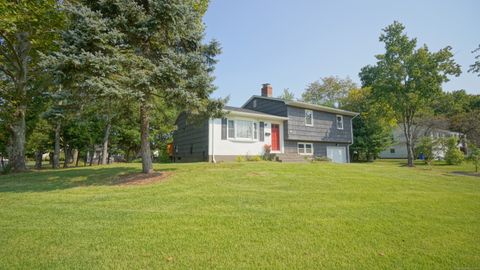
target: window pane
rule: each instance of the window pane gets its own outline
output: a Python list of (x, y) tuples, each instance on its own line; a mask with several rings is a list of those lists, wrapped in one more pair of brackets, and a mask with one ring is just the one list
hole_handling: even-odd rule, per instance
[(307, 125), (312, 125), (313, 121), (313, 115), (312, 111), (308, 110), (305, 110), (305, 120)]
[(310, 153), (308, 154), (312, 153), (312, 144), (305, 144), (306, 150), (305, 148), (305, 153)]
[(254, 139), (258, 139), (257, 138), (258, 131), (257, 124), (255, 121), (253, 124), (253, 135)]
[(234, 121), (232, 120), (228, 120), (228, 137), (230, 138), (234, 138), (235, 136), (235, 128)]
[(236, 138), (252, 139), (253, 131), (253, 126), (251, 121), (236, 120), (236, 134), (235, 132)]
[(337, 116), (337, 128), (339, 129), (343, 129), (343, 117), (341, 116)]
[(298, 153), (305, 153), (305, 145), (303, 144), (298, 144)]

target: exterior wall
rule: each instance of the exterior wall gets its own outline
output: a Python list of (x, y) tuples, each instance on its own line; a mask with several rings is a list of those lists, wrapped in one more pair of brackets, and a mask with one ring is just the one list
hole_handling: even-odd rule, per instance
[[(261, 112), (274, 115), (287, 117), (287, 105), (282, 101), (278, 100), (274, 100), (262, 98), (253, 98), (250, 102), (245, 105), (244, 108)], [(256, 107), (254, 107), (254, 102), (256, 99)]]
[(208, 161), (208, 137), (209, 133), (208, 124), (208, 120), (205, 120), (197, 122), (190, 122), (187, 118), (185, 113), (182, 113), (177, 120), (177, 129), (174, 133), (174, 156), (176, 162), (187, 162)]
[[(260, 141), (259, 139), (253, 141), (239, 140), (228, 138), (226, 140), (222, 140), (221, 135), (221, 119), (213, 119), (209, 121), (209, 136), (210, 140), (208, 153), (211, 157), (213, 154), (218, 162), (217, 157), (221, 158), (223, 156), (229, 156), (233, 157), (251, 155), (249, 156), (259, 155), (263, 155), (264, 151), (264, 145), (271, 145), (271, 124), (280, 124), (280, 151), (276, 153), (283, 153), (284, 143), (283, 125), (282, 121), (275, 121), (264, 119), (260, 117), (251, 117), (227, 116), (227, 119), (234, 120), (246, 120), (260, 122), (260, 121), (265, 123), (264, 132), (264, 141)], [(259, 128), (257, 132), (261, 132)], [(260, 138), (259, 134), (256, 138)]]
[[(406, 144), (404, 143), (398, 143), (400, 144), (396, 144), (389, 147), (385, 150), (381, 152), (380, 152), (379, 156), (380, 158), (393, 159), (406, 159), (407, 157), (407, 151)], [(391, 153), (391, 149), (395, 150), (394, 151), (394, 153)]]
[(311, 156), (318, 157), (326, 157), (327, 155), (327, 147), (330, 146), (341, 146), (346, 148), (347, 161), (351, 160), (350, 159), (349, 154), (349, 144), (345, 143), (340, 143), (320, 142), (306, 141), (302, 140), (302, 141), (287, 140), (286, 142), (285, 140), (285, 154), (293, 155), (306, 156), (310, 156), (308, 155), (299, 155), (298, 152), (297, 145), (300, 141), (301, 142), (313, 143), (313, 155), (309, 155)]
[(305, 126), (305, 109), (296, 107), (288, 106), (287, 110), (289, 119), (286, 126), (286, 139), (290, 140), (305, 141), (320, 141), (329, 142), (352, 143), (352, 129), (351, 121), (352, 117), (343, 115), (343, 130), (336, 129), (336, 114), (327, 112), (313, 110), (313, 126)]

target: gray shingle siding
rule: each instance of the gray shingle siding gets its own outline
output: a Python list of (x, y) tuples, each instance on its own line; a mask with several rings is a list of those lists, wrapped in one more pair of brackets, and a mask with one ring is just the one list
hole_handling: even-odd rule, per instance
[(285, 136), (287, 140), (321, 141), (332, 142), (351, 143), (352, 139), (351, 132), (351, 117), (343, 115), (343, 130), (337, 129), (336, 122), (336, 114), (327, 112), (313, 110), (313, 126), (305, 126), (305, 109), (289, 106), (287, 110), (289, 119), (285, 126)]
[(208, 135), (209, 131), (208, 126), (208, 120), (202, 120), (194, 123), (187, 119), (186, 114), (182, 113), (177, 120), (177, 129), (174, 133), (174, 155), (177, 162), (183, 162), (206, 161), (208, 160), (208, 146), (209, 140)]
[[(250, 102), (245, 105), (244, 108), (269, 114), (286, 117), (287, 115), (287, 106), (283, 101), (277, 100), (273, 100), (261, 98), (256, 98), (254, 97)], [(253, 106), (256, 99), (256, 107)]]
[[(313, 144), (314, 152), (313, 156), (318, 157), (326, 157), (327, 155), (327, 147), (330, 146), (341, 146), (346, 147), (346, 150), (347, 160), (349, 160), (349, 158), (348, 143), (341, 143), (319, 142), (311, 142)], [(297, 145), (298, 142), (310, 142), (310, 141), (303, 140), (301, 141), (285, 140), (284, 145), (285, 154), (298, 154)]]

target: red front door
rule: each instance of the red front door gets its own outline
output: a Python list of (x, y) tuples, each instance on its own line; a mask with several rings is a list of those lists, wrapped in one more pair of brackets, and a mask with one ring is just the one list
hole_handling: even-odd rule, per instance
[(279, 151), (280, 149), (280, 134), (279, 125), (277, 124), (272, 124), (271, 127), (271, 140), (272, 138), (271, 146), (271, 150), (275, 151)]

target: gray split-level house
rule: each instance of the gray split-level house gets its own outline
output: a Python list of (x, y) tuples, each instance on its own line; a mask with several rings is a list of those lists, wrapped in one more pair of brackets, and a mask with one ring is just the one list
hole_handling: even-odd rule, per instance
[(352, 120), (358, 113), (322, 106), (296, 101), (288, 101), (272, 97), (272, 86), (264, 83), (260, 96), (254, 95), (241, 107), (224, 106), (225, 118), (210, 119), (199, 122), (190, 122), (186, 113), (182, 113), (176, 121), (177, 129), (174, 133), (173, 147), (175, 161), (180, 162), (208, 161), (213, 162), (235, 160), (237, 156), (247, 156), (264, 155), (265, 145), (269, 146), (274, 154), (282, 161), (299, 161), (314, 157), (327, 157), (335, 162), (341, 163), (350, 162), (349, 147), (353, 142)]

